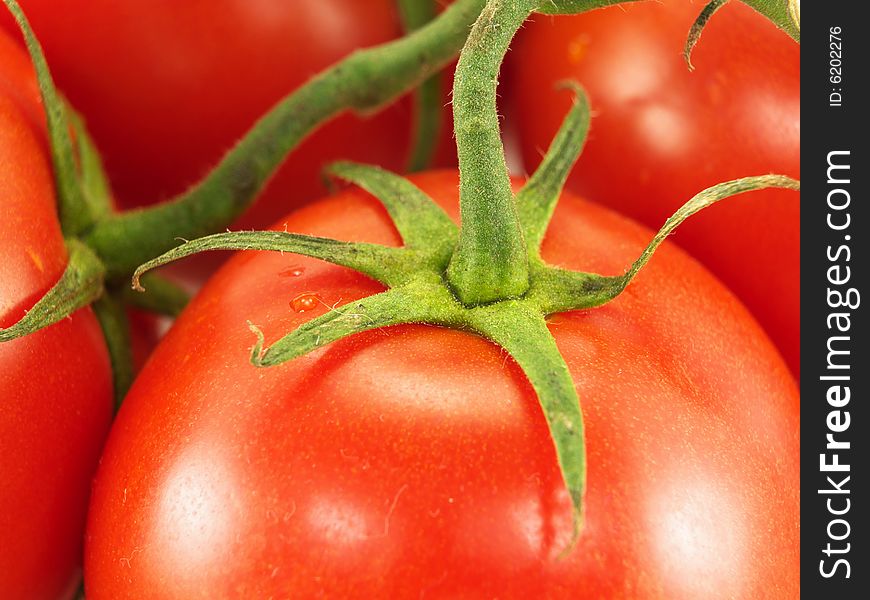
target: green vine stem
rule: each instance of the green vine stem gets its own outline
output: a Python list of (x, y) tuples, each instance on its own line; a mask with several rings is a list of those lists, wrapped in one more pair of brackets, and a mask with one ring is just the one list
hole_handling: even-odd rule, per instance
[(116, 410), (119, 408), (134, 378), (133, 360), (130, 337), (130, 327), (126, 312), (122, 303), (115, 297), (105, 294), (93, 304), (94, 312), (100, 324), (108, 351), (112, 368), (115, 405)]
[(109, 278), (126, 277), (138, 265), (174, 246), (178, 237), (194, 238), (223, 229), (244, 211), (289, 152), (317, 126), (348, 109), (363, 112), (375, 110), (411, 89), (446, 65), (457, 54), (468, 33), (468, 28), (483, 8), (484, 0), (457, 0), (437, 18), (405, 38), (354, 53), (317, 76), (282, 101), (257, 122), (254, 126), (205, 179), (181, 197), (160, 205), (116, 215), (97, 222), (85, 238), (105, 262)]
[[(438, 145), (443, 124), (442, 111), (443, 103), (441, 89), (442, 73), (437, 73), (420, 84), (414, 95), (414, 110), (415, 120), (413, 132), (413, 141), (407, 167), (407, 172), (416, 172), (426, 169), (431, 163)], [(398, 5), (405, 30), (408, 34), (415, 31), (433, 19), (437, 13), (434, 0), (398, 0)]]

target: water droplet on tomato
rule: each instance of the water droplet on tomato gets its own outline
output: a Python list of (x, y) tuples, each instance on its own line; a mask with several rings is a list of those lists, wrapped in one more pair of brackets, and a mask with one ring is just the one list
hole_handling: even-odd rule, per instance
[(320, 298), (315, 294), (308, 292), (306, 292), (295, 297), (290, 303), (292, 309), (297, 312), (304, 312), (315, 309), (321, 302)]
[(288, 268), (281, 271), (280, 275), (287, 277), (297, 277), (301, 276), (304, 272), (304, 267), (294, 266)]

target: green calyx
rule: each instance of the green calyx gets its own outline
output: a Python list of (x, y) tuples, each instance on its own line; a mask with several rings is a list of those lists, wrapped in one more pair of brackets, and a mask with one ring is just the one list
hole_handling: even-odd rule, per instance
[(366, 189), (384, 204), (402, 238), (402, 248), (349, 242), (284, 232), (229, 232), (187, 242), (136, 269), (133, 286), (142, 290), (140, 278), (150, 270), (201, 251), (236, 249), (272, 250), (310, 256), (359, 271), (389, 287), (388, 291), (342, 305), (308, 322), (268, 346), (258, 327), (250, 325), (257, 339), (251, 354), (252, 364), (261, 367), (275, 366), (355, 333), (403, 323), (423, 323), (463, 330), (484, 337), (505, 349), (525, 372), (537, 394), (554, 441), (557, 458), (573, 502), (578, 530), (581, 523), (586, 472), (582, 414), (573, 381), (546, 324), (546, 317), (555, 313), (600, 306), (616, 298), (649, 259), (656, 248), (687, 217), (717, 201), (735, 194), (767, 187), (799, 188), (799, 182), (780, 176), (751, 177), (714, 186), (692, 198), (665, 225), (633, 265), (621, 276), (608, 276), (564, 270), (547, 265), (540, 257), (539, 248), (562, 187), (581, 147), (590, 121), (586, 97), (576, 88), (576, 103), (564, 122), (540, 168), (513, 199), (524, 236), (524, 261), (528, 266), (529, 287), (522, 295), (470, 306), (459, 298), (446, 276), (462, 232), (434, 201), (404, 178), (377, 167), (342, 162), (332, 166), (328, 173)]

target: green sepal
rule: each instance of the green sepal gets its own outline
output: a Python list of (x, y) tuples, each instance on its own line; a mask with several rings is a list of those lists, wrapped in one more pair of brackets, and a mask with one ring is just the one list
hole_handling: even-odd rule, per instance
[(58, 211), (63, 233), (68, 236), (73, 236), (82, 232), (93, 222), (94, 211), (81, 189), (66, 107), (55, 86), (41, 47), (32, 30), (21, 8), (16, 0), (2, 0), (19, 26), (34, 67), (48, 127), (50, 153), (52, 160), (58, 199)]
[(568, 491), (574, 511), (572, 545), (576, 540), (582, 525), (584, 508), (583, 504), (586, 482), (586, 456), (583, 418), (578, 397), (571, 374), (542, 315), (526, 302), (508, 301), (496, 307), (482, 307), (471, 312), (470, 319), (474, 331), (505, 349), (518, 364), (535, 390), (551, 435), (562, 476)]
[(439, 278), (428, 279), (424, 277), (402, 286), (390, 289), (382, 293), (350, 302), (305, 323), (270, 346), (264, 348), (264, 337), (259, 328), (249, 322), (250, 329), (257, 335), (257, 342), (252, 350), (251, 361), (258, 367), (274, 366), (301, 356), (325, 345), (356, 333), (404, 323), (457, 324), (461, 321), (460, 314), (461, 308), (445, 288)]
[(455, 245), (459, 230), (443, 209), (430, 199), (426, 194), (405, 178), (379, 167), (349, 162), (337, 162), (330, 165), (325, 172), (330, 175), (352, 183), (372, 194), (382, 203), (388, 212), (406, 247), (411, 248), (426, 248), (431, 250), (433, 241), (447, 246), (451, 249)]
[(74, 133), (75, 149), (79, 173), (79, 185), (85, 200), (90, 209), (91, 218), (99, 220), (110, 214), (114, 209), (111, 190), (104, 168), (101, 157), (89, 133), (81, 116), (66, 103), (67, 112), (71, 128)]
[(69, 257), (67, 267), (59, 280), (18, 322), (7, 328), (0, 330), (0, 343), (24, 336), (51, 325), (69, 316), (77, 310), (90, 304), (102, 295), (105, 270), (99, 258), (83, 243), (73, 238), (66, 241)]
[(710, 0), (704, 7), (694, 22), (691, 27), (684, 47), (683, 56), (689, 70), (691, 71), (695, 68), (691, 60), (692, 51), (699, 40), (704, 29), (709, 21), (716, 12), (726, 4), (727, 0)]
[(721, 183), (710, 187), (698, 193), (676, 211), (665, 223), (639, 257), (631, 266), (626, 273), (618, 278), (623, 289), (637, 274), (649, 260), (660, 244), (683, 222), (689, 217), (721, 200), (744, 193), (769, 188), (780, 188), (800, 191), (800, 182), (790, 177), (779, 175), (764, 175), (742, 178)]
[(416, 266), (415, 255), (403, 249), (365, 243), (344, 242), (331, 239), (277, 231), (242, 231), (211, 235), (187, 242), (136, 268), (131, 284), (136, 291), (145, 291), (140, 281), (143, 274), (150, 270), (203, 251), (258, 249), (293, 253), (312, 257), (353, 269), (388, 285)]
[(627, 286), (648, 262), (656, 250), (679, 225), (689, 217), (703, 209), (721, 200), (744, 193), (769, 188), (780, 188), (800, 191), (800, 182), (789, 177), (780, 175), (764, 175), (737, 179), (712, 186), (695, 195), (670, 217), (624, 274), (610, 277), (567, 271), (560, 271), (559, 281), (554, 281), (551, 288), (546, 296), (546, 300), (553, 303), (544, 309), (546, 313), (551, 313), (586, 308), (607, 303), (617, 297)]
[(561, 86), (574, 92), (574, 104), (564, 119), (543, 160), (537, 169), (516, 196), (517, 207), (530, 258), (538, 258), (541, 244), (568, 175), (581, 153), (587, 137), (590, 123), (590, 111), (587, 95), (580, 85), (572, 81), (566, 81)]

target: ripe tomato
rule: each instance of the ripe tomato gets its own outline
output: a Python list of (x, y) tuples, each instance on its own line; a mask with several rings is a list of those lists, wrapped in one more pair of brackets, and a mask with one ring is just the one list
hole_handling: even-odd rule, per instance
[[(560, 561), (571, 533), (571, 507), (541, 409), (523, 374), (497, 347), (462, 332), (427, 326), (400, 326), (354, 336), (277, 367), (261, 370), (248, 363), (253, 339), (245, 320), (261, 325), (270, 341), (326, 310), (380, 290), (378, 284), (347, 269), (287, 254), (259, 252), (239, 253), (213, 277), (172, 328), (135, 383), (110, 435), (95, 483), (87, 533), (85, 575), (88, 600), (137, 598), (264, 597), (395, 598), (794, 598), (798, 590), (798, 400), (792, 377), (754, 320), (724, 287), (675, 246), (666, 244), (624, 295), (602, 308), (556, 315), (550, 326), (575, 380), (586, 418), (589, 465), (585, 528), (575, 549)], [(600, 207), (564, 197), (542, 250), (549, 263), (611, 274), (623, 271), (651, 237), (650, 231)], [(399, 237), (381, 206), (363, 192), (354, 189), (302, 209), (285, 220), (290, 231), (396, 245)], [(457, 173), (435, 171), (412, 179), (457, 218)]]
[[(748, 175), (774, 172), (800, 177), (799, 45), (741, 2), (731, 2), (711, 19), (692, 57), (697, 70), (689, 72), (680, 52), (692, 23), (706, 1), (664, 0), (598, 10), (574, 17), (538, 18), (519, 32), (508, 60), (523, 154), (529, 170), (537, 165), (570, 102), (570, 95), (555, 89), (556, 82), (568, 78), (581, 82), (588, 91), (594, 114), (588, 142), (567, 186), (657, 229), (693, 193), (719, 182)], [(799, 258), (799, 204), (794, 195), (782, 190), (771, 190), (724, 202), (695, 217), (677, 233), (675, 240), (703, 263), (745, 302), (782, 352), (794, 374), (799, 374)]]
[[(182, 192), (208, 171), (246, 130), (271, 106), (319, 71), (358, 48), (378, 44), (403, 34), (394, 0), (219, 0), (127, 0), (120, 2), (113, 0), (21, 0), (21, 4), (45, 50), (47, 59), (59, 86), (84, 117), (104, 159), (117, 199), (122, 206), (150, 204)], [(319, 173), (325, 163), (340, 158), (362, 160), (401, 170), (407, 158), (412, 118), (411, 102), (405, 101), (366, 118), (345, 115), (323, 128), (297, 148), (240, 226), (266, 226), (295, 206), (324, 193)], [(443, 160), (451, 161), (449, 128), (445, 128)]]
[[(4, 598), (30, 600), (71, 597), (77, 583), (90, 482), (112, 415), (112, 381), (109, 361), (100, 326), (90, 309), (82, 309), (63, 321), (31, 335), (0, 344), (0, 533), (0, 589)], [(66, 265), (67, 256), (56, 214), (53, 175), (39, 94), (29, 59), (11, 38), (0, 31), (0, 214), (0, 328), (12, 325), (58, 280)]]

